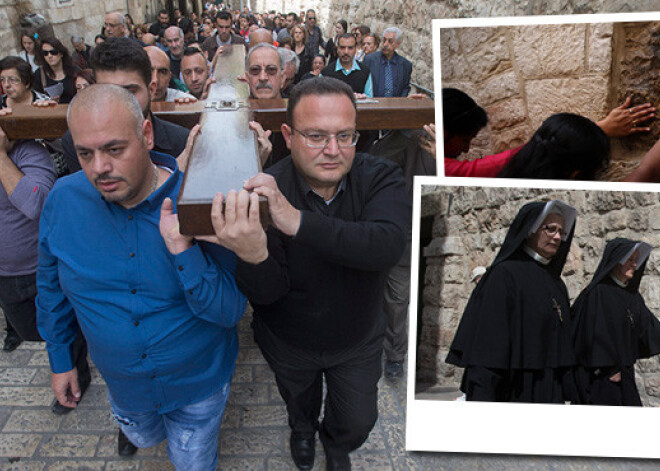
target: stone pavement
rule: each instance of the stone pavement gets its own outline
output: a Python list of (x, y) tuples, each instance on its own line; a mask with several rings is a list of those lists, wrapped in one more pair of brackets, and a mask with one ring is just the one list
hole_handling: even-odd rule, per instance
[[(164, 444), (148, 449), (142, 449), (132, 458), (120, 458), (116, 453), (116, 426), (110, 415), (105, 384), (94, 368), (93, 380), (78, 409), (63, 417), (56, 417), (50, 411), (52, 396), (47, 355), (42, 343), (24, 342), (15, 352), (7, 353), (0, 350), (0, 471), (157, 471), (173, 469), (168, 461)], [(240, 350), (230, 398), (221, 429), (219, 470), (296, 471), (289, 456), (285, 408), (276, 387), (273, 376), (252, 339), (249, 313), (239, 325)], [(649, 460), (604, 460), (584, 458), (513, 457), (509, 456), (405, 452), (404, 444), (405, 379), (395, 386), (381, 379), (379, 386), (379, 405), (380, 417), (366, 444), (351, 456), (355, 470), (397, 471), (402, 470), (437, 470), (441, 471), (484, 470), (645, 470), (660, 469), (660, 463)], [(324, 470), (323, 450), (317, 441), (317, 470)], [(438, 424), (438, 428), (452, 425)]]

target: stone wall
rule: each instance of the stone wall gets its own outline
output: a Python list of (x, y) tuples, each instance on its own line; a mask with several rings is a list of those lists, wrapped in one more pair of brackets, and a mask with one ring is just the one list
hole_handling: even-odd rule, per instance
[(474, 98), (488, 112), (489, 124), (477, 137), (472, 156), (499, 152), (522, 145), (548, 116), (558, 112), (569, 111), (597, 120), (603, 118), (609, 110), (608, 94), (611, 88), (611, 72), (613, 41), (613, 24), (599, 24), (533, 25), (521, 26), (442, 29), (440, 38), (442, 81), (444, 87), (453, 87), (464, 91)]
[[(433, 241), (422, 251), (427, 267), (423, 282), (422, 327), (417, 357), (417, 375), (418, 389), (431, 384), (456, 386), (460, 384), (462, 370), (443, 363), (473, 286), (469, 280), (471, 270), (480, 265), (489, 266), (501, 246), (509, 226), (520, 208), (527, 202), (537, 200), (559, 199), (575, 207), (578, 212), (577, 226), (570, 253), (562, 276), (567, 286), (572, 302), (591, 279), (600, 259), (606, 242), (616, 237), (641, 238), (655, 247), (660, 247), (660, 193), (614, 192), (537, 189), (456, 187), (429, 186), (424, 188), (420, 215), (433, 217)], [(658, 357), (637, 362), (638, 386), (645, 405), (660, 405), (660, 362)], [(660, 249), (651, 253), (640, 290), (650, 310), (660, 315)]]
[(108, 0), (102, 1), (72, 0), (69, 5), (59, 7), (56, 0), (0, 0), (0, 57), (15, 53), (20, 50), (20, 18), (29, 13), (40, 13), (53, 27), (55, 36), (63, 42), (65, 46), (71, 50), (71, 45), (69, 39), (72, 35), (84, 35), (86, 42), (92, 44), (95, 35), (101, 32), (103, 26), (105, 13), (113, 11), (129, 12), (136, 23), (152, 20), (156, 12), (165, 5), (165, 0)]

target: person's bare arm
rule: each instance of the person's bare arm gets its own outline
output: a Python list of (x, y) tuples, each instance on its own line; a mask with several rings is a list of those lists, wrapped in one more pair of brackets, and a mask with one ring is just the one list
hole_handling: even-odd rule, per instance
[(644, 156), (641, 160), (640, 165), (626, 177), (621, 181), (636, 182), (660, 182), (660, 139), (654, 145)]

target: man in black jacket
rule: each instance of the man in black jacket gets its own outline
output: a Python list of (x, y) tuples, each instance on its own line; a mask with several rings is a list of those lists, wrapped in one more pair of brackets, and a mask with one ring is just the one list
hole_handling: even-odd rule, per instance
[[(388, 271), (401, 258), (410, 221), (410, 206), (401, 169), (387, 160), (354, 152), (357, 140), (355, 100), (351, 88), (336, 79), (321, 77), (299, 83), (292, 91), (287, 107), (287, 124), (282, 124), (282, 133), (292, 154), (267, 170), (270, 175), (259, 174), (250, 179), (240, 193), (230, 192), (226, 198), (226, 211), (222, 213), (222, 194), (214, 200), (212, 217), (219, 242), (236, 252), (240, 259), (236, 274), (239, 287), (247, 296), (254, 309), (254, 336), (264, 356), (273, 370), (289, 415), (291, 453), (296, 466), (303, 470), (312, 469), (316, 430), (325, 449), (328, 470), (350, 470), (349, 453), (364, 444), (377, 418), (377, 384), (380, 377), (383, 338), (386, 322), (382, 307), (383, 288)], [(271, 223), (266, 236), (258, 222), (258, 196), (267, 197)], [(323, 419), (319, 424), (324, 376), (327, 386)]]
[[(189, 130), (181, 126), (159, 119), (152, 114), (150, 109), (151, 93), (149, 88), (152, 76), (151, 63), (147, 52), (136, 42), (128, 38), (111, 38), (94, 48), (91, 59), (91, 66), (95, 72), (97, 83), (102, 83), (119, 85), (131, 92), (137, 99), (146, 118), (152, 120), (154, 135), (154, 145), (153, 150), (173, 156), (178, 157), (185, 147)], [(70, 133), (68, 130), (61, 139), (64, 152), (64, 159), (71, 173), (81, 169)], [(180, 168), (184, 168), (183, 162), (179, 162)]]

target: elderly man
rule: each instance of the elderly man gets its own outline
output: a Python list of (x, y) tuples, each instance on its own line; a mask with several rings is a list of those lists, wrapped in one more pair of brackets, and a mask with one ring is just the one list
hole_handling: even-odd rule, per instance
[(221, 51), (223, 47), (235, 44), (244, 44), (245, 42), (244, 38), (232, 32), (232, 18), (231, 13), (225, 10), (223, 10), (217, 13), (215, 20), (216, 22), (216, 34), (211, 37), (206, 39), (202, 44), (202, 49), (207, 55), (208, 60), (212, 62), (219, 48)]
[[(410, 208), (401, 169), (391, 163), (365, 154), (356, 154), (356, 107), (352, 89), (336, 79), (322, 77), (301, 82), (294, 88), (288, 102), (286, 123), (281, 129), (292, 155), (267, 170), (271, 175), (259, 174), (248, 181), (245, 188), (254, 192), (251, 197), (244, 191), (227, 195), (226, 203), (231, 217), (222, 216), (222, 194), (214, 199), (212, 215), (218, 239), (242, 259), (237, 268), (237, 281), (254, 308), (254, 336), (261, 350), (275, 374), (279, 390), (287, 406), (291, 453), (296, 466), (304, 471), (312, 468), (315, 454), (315, 434), (318, 429), (325, 451), (328, 470), (350, 470), (349, 453), (364, 444), (377, 418), (377, 384), (381, 374), (382, 341), (386, 322), (382, 309), (383, 286), (388, 270), (401, 257), (409, 224)], [(264, 238), (255, 207), (258, 195), (268, 198), (271, 225)], [(327, 387), (324, 418), (319, 425), (324, 377)], [(246, 210), (250, 198), (251, 212)]]
[(288, 98), (290, 92), (300, 69), (300, 60), (297, 54), (292, 50), (285, 48), (278, 48), (278, 52), (283, 64), (283, 81), (281, 87), (281, 94), (283, 98)]
[(89, 345), (90, 353), (107, 386), (112, 412), (122, 431), (137, 447), (152, 447), (166, 439), (168, 455), (177, 470), (210, 470), (216, 468), (218, 435), (238, 348), (236, 326), (245, 308), (245, 299), (234, 282), (235, 256), (223, 248), (180, 235), (173, 208), (183, 177), (172, 157), (148, 150), (153, 147), (152, 123), (144, 118), (140, 104), (130, 92), (116, 85), (94, 85), (80, 92), (70, 106), (67, 119), (83, 171), (63, 180), (50, 194), (43, 211), (40, 230), (37, 307), (39, 330), (46, 341), (52, 373), (52, 387), (60, 404), (75, 408), (79, 393), (78, 376), (69, 348), (75, 337), (74, 325), (79, 324)]
[(86, 44), (85, 44), (83, 36), (75, 35), (71, 37), (71, 41), (74, 51), (71, 56), (73, 61), (79, 68), (84, 69), (89, 68), (90, 56), (92, 47)]
[(203, 53), (198, 48), (189, 47), (184, 50), (184, 56), (181, 63), (183, 80), (190, 93), (197, 99), (206, 99), (205, 94), (209, 94), (207, 84), (210, 74), (208, 63)]
[(250, 94), (251, 98), (267, 99), (270, 98), (281, 98), (281, 90), (283, 82), (283, 63), (282, 58), (277, 48), (267, 43), (260, 43), (250, 49), (246, 57), (246, 77), (250, 90)]
[(167, 54), (159, 48), (154, 46), (149, 46), (144, 48), (149, 57), (151, 65), (152, 75), (151, 81), (149, 86), (151, 91), (151, 102), (173, 102), (179, 99), (185, 98), (194, 99), (194, 95), (169, 87), (172, 77), (169, 58)]
[(397, 53), (396, 50), (402, 43), (402, 34), (401, 30), (395, 27), (391, 27), (384, 30), (381, 50), (370, 54), (364, 58), (363, 63), (370, 69), (374, 83), (374, 96), (379, 97), (407, 97), (410, 91), (410, 81), (412, 70), (412, 63)]
[(341, 34), (337, 39), (337, 50), (338, 58), (330, 63), (321, 71), (321, 75), (336, 78), (348, 84), (353, 89), (354, 93), (368, 97), (373, 97), (373, 89), (372, 78), (368, 67), (364, 65), (360, 66), (355, 59), (357, 40), (352, 34)]
[(115, 37), (120, 38), (126, 36), (126, 20), (121, 12), (116, 11), (105, 14), (104, 21), (105, 34), (107, 38)]
[(446, 362), (465, 368), (461, 388), (468, 401), (522, 402), (529, 403), (562, 403), (576, 400), (572, 371), (575, 361), (572, 343), (572, 326), (568, 293), (560, 275), (566, 261), (574, 231), (576, 210), (557, 199), (546, 203), (536, 202), (523, 206), (511, 225), (502, 246), (495, 259), (472, 293), (451, 346)]
[(170, 69), (174, 78), (178, 80), (180, 76), (181, 66), (181, 61), (183, 57), (184, 43), (184, 32), (177, 26), (168, 27), (164, 32), (163, 37), (164, 44), (169, 48), (167, 55), (170, 60)]
[(362, 38), (362, 49), (365, 56), (372, 53), (377, 51), (380, 44), (380, 39), (376, 33), (369, 33)]
[[(136, 42), (128, 38), (113, 38), (102, 43), (93, 50), (91, 60), (97, 83), (120, 85), (135, 95), (146, 119), (151, 120), (154, 137), (154, 150), (176, 157), (183, 152), (190, 130), (156, 117), (150, 111), (151, 95), (152, 67), (147, 51)], [(63, 137), (64, 158), (70, 171), (74, 172), (81, 169), (72, 140), (71, 134), (68, 130)], [(180, 166), (185, 167), (185, 162), (179, 162)]]

